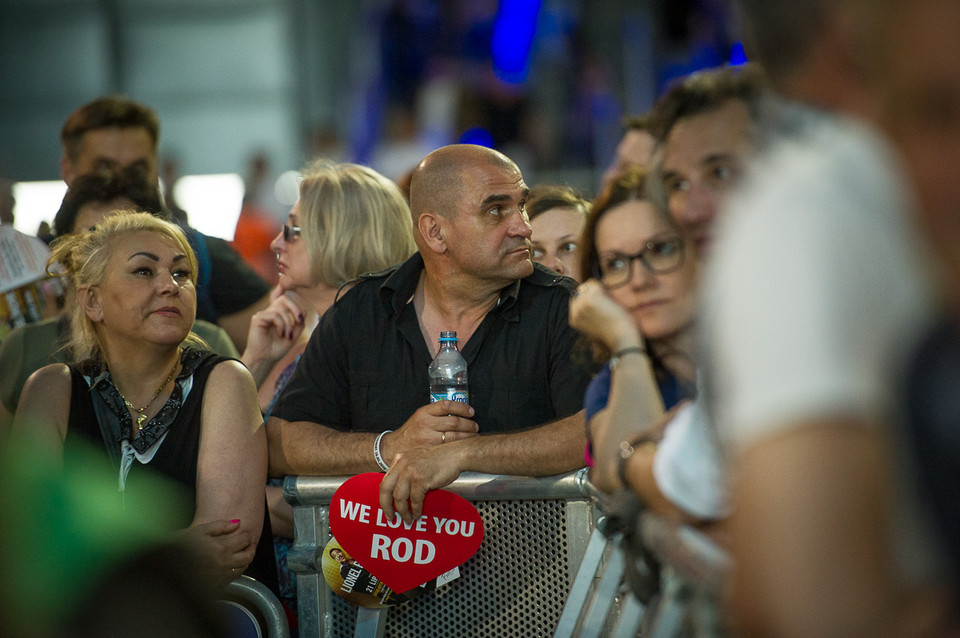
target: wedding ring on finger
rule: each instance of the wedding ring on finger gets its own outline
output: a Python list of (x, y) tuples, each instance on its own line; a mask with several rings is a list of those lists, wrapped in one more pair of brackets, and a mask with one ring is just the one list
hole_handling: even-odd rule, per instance
[(446, 437), (446, 432), (442, 432), (441, 435), (441, 442), (442, 444), (445, 443)]

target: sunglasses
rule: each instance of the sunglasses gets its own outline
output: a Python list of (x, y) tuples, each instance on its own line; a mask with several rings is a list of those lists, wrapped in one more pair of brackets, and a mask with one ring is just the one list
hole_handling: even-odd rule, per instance
[(299, 226), (295, 226), (284, 224), (282, 233), (284, 242), (289, 242), (293, 239), (299, 238), (301, 234), (301, 229)]

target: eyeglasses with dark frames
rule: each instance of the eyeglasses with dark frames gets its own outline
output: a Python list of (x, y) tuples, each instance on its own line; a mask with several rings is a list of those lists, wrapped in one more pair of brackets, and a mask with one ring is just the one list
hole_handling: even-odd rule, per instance
[(606, 288), (616, 288), (629, 282), (633, 273), (633, 265), (634, 261), (640, 261), (647, 270), (654, 274), (665, 274), (676, 270), (682, 265), (684, 257), (684, 240), (677, 236), (668, 236), (653, 239), (645, 243), (643, 249), (633, 255), (627, 255), (615, 252), (601, 254), (594, 268), (593, 276)]
[(301, 227), (287, 224), (284, 224), (282, 233), (284, 241), (289, 243), (293, 239), (298, 239), (301, 235)]

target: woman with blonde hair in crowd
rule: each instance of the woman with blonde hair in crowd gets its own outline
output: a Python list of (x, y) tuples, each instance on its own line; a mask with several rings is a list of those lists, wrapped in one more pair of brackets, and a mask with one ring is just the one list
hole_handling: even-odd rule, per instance
[[(334, 302), (344, 285), (362, 274), (382, 270), (406, 259), (415, 251), (409, 207), (399, 188), (395, 183), (368, 167), (349, 163), (334, 164), (321, 159), (302, 172), (299, 198), (290, 211), (287, 222), (271, 244), (276, 253), (279, 278), (272, 305), (254, 315), (242, 360), (251, 370), (260, 387), (260, 406), (268, 417), (273, 404), (292, 374), (318, 319)], [(274, 482), (267, 491), (280, 571), (281, 598), (291, 611), (295, 611), (295, 586), (292, 575), (285, 565), (285, 555), (293, 535), (291, 507), (283, 499), (279, 485)]]
[(252, 372), (260, 387), (260, 405), (266, 415), (288, 379), (316, 321), (333, 303), (344, 284), (364, 273), (379, 271), (406, 259), (416, 250), (412, 235), (412, 221), (407, 203), (396, 184), (367, 166), (348, 163), (335, 164), (321, 160), (307, 167), (301, 174), (300, 196), (288, 215), (288, 221), (270, 244), (276, 254), (279, 277), (272, 304), (255, 315), (251, 323), (247, 347), (241, 359)]
[(248, 371), (238, 362), (213, 354), (190, 331), (196, 312), (197, 261), (181, 229), (148, 213), (130, 211), (107, 217), (90, 230), (69, 234), (53, 244), (49, 269), (60, 268), (72, 280), (76, 293), (69, 343), (71, 364), (49, 364), (31, 375), (24, 388), (14, 421), (14, 434), (28, 437), (64, 458), (67, 464), (84, 441), (95, 445), (117, 475), (124, 506), (145, 511), (161, 506), (150, 489), (151, 476), (161, 475), (186, 488), (179, 513), (180, 535), (199, 548), (208, 572), (220, 583), (239, 576), (254, 561), (264, 522), (263, 486), (267, 467), (266, 439), (256, 401), (256, 389)]

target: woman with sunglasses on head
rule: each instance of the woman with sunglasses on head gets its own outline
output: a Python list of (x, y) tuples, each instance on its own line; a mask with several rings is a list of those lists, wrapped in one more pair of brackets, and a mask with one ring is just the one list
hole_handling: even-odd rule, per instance
[[(611, 185), (596, 201), (582, 236), (582, 272), (593, 277), (582, 284), (570, 304), (570, 324), (594, 341), (595, 351), (608, 360), (587, 389), (585, 407), (594, 465), (590, 479), (603, 491), (612, 492), (624, 485), (635, 490), (647, 506), (658, 512), (688, 518), (699, 518), (708, 512), (675, 485), (669, 468), (657, 468), (657, 450), (668, 442), (662, 439), (664, 428), (687, 437), (693, 411), (688, 400), (695, 394), (696, 376), (694, 323), (699, 264), (691, 242), (644, 190), (644, 172), (632, 169)], [(690, 452), (689, 443), (684, 442), (682, 452)]]
[[(332, 305), (345, 284), (365, 273), (380, 271), (406, 259), (415, 251), (409, 207), (397, 184), (368, 167), (347, 163), (335, 164), (321, 160), (302, 171), (299, 198), (290, 211), (287, 222), (270, 245), (277, 255), (278, 280), (272, 304), (252, 317), (246, 349), (241, 359), (251, 371), (258, 385), (261, 409), (267, 417), (275, 401), (291, 376), (319, 317)], [(283, 566), (289, 538), (293, 536), (292, 509), (283, 499), (279, 485), (274, 483), (266, 488), (274, 535), (280, 538), (275, 549), (281, 565), (280, 576), (281, 600), (295, 611), (295, 589), (291, 574)]]

